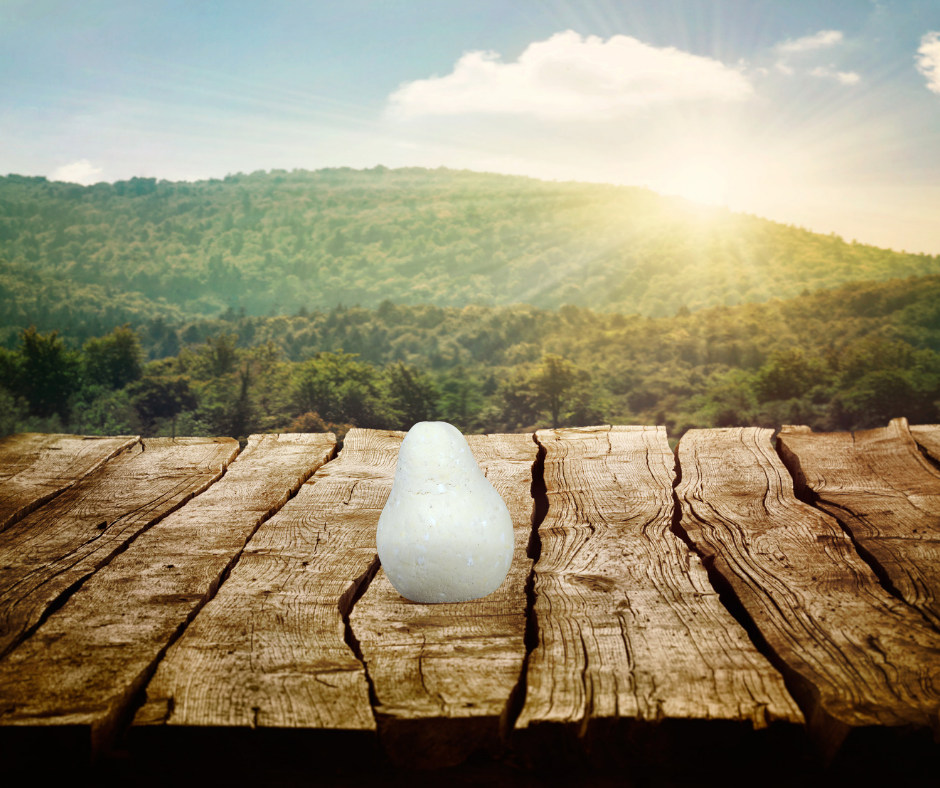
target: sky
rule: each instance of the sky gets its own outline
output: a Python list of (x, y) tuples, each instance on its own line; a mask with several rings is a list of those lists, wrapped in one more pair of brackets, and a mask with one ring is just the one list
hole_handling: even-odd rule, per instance
[(153, 0), (144, 4), (119, 0), (0, 0), (0, 174), (38, 175), (84, 184), (141, 176), (193, 181), (255, 170), (336, 167), (447, 167), (566, 180), (638, 185), (864, 243), (940, 255), (940, 0), (473, 0), (346, 0), (331, 3), (314, 0)]

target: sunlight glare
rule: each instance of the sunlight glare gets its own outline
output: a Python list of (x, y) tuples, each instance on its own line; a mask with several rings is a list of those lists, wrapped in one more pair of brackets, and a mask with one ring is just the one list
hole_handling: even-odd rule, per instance
[(666, 174), (665, 180), (668, 185), (665, 189), (666, 193), (674, 194), (696, 202), (714, 206), (723, 206), (728, 204), (728, 191), (729, 175), (726, 162), (720, 162), (697, 160), (678, 161), (672, 172)]

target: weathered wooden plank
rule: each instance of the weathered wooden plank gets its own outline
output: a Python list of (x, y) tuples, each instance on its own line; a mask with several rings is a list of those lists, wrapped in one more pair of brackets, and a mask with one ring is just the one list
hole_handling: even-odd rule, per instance
[(147, 688), (146, 702), (135, 717), (133, 733), (139, 747), (154, 746), (159, 737), (202, 727), (236, 731), (251, 728), (302, 728), (374, 736), (375, 727), (363, 665), (345, 640), (345, 618), (359, 585), (373, 575), (378, 564), (375, 546), (375, 527), (391, 487), (398, 450), (403, 433), (354, 429), (347, 434), (340, 457), (323, 466), (275, 516), (260, 526), (225, 583), (166, 654)]
[(778, 449), (785, 464), (793, 476), (797, 490), (808, 489), (818, 507), (840, 520), (850, 533), (859, 551), (890, 589), (921, 612), (940, 630), (940, 475), (921, 453), (909, 430), (905, 419), (895, 419), (885, 428), (849, 433), (813, 433), (807, 428), (785, 426), (778, 437)]
[(0, 534), (0, 656), (8, 653), (39, 623), (45, 613), (118, 553), (137, 535), (205, 489), (220, 476), (239, 448), (233, 439), (189, 438), (156, 438), (139, 442)]
[(743, 629), (721, 604), (698, 557), (672, 532), (674, 461), (663, 427), (594, 427), (538, 431), (537, 439), (546, 449), (544, 476), (549, 502), (548, 514), (540, 526), (541, 555), (535, 567), (535, 612), (540, 642), (529, 657), (526, 701), (517, 724), (521, 734), (555, 739), (562, 729), (589, 740), (623, 726), (622, 734), (642, 734), (648, 723), (703, 721), (714, 721), (713, 731), (729, 721), (749, 730), (774, 723), (802, 723), (802, 716), (778, 672), (758, 652)]
[(509, 727), (510, 699), (519, 682), (525, 654), (526, 585), (533, 561), (526, 557), (536, 505), (531, 495), (532, 471), (539, 452), (532, 435), (471, 435), (466, 437), (477, 462), (508, 505), (514, 524), (515, 548), (509, 575), (497, 591), (484, 598), (455, 604), (426, 605), (412, 602), (399, 595), (381, 569), (351, 613), (350, 622), (368, 671), (377, 702), (374, 709), (384, 750), (394, 763), (413, 768), (433, 768), (455, 765), (477, 749), (499, 750), (502, 732)]
[(940, 463), (940, 425), (913, 425), (909, 427), (912, 435), (917, 443), (927, 454), (934, 462)]
[(336, 445), (333, 434), (251, 435), (246, 449), (230, 464), (223, 479), (138, 537), (129, 548), (100, 570), (29, 638), (0, 662), (0, 749), (10, 741), (23, 741), (27, 732), (38, 746), (55, 735), (61, 747), (61, 729), (66, 727), (77, 741), (71, 750), (96, 755), (112, 742), (118, 724), (127, 718), (131, 701), (149, 677), (166, 648), (216, 590), (219, 583), (259, 524), (279, 509), (310, 475), (330, 457)]
[(832, 757), (852, 731), (868, 729), (869, 735), (879, 726), (910, 728), (935, 726), (940, 708), (940, 637), (916, 610), (887, 593), (837, 523), (828, 515), (795, 499), (791, 477), (771, 446), (769, 429), (689, 430), (677, 446), (683, 480), (677, 489), (682, 508), (681, 526), (730, 587), (766, 643), (807, 716), (812, 734), (825, 754)]
[(137, 436), (104, 437), (27, 433), (0, 438), (0, 532), (53, 498), (124, 449), (137, 442)]

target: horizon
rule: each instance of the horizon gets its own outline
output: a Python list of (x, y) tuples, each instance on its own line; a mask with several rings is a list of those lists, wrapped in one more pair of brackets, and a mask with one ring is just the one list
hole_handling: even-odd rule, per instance
[(520, 2), (510, 7), (488, 0), (468, 9), (457, 3), (420, 0), (402, 8), (367, 0), (337, 6), (321, 2), (167, 3), (156, 9), (132, 8), (113, 0), (93, 0), (78, 8), (57, 0), (13, 0), (0, 9), (0, 72), (17, 77), (0, 83), (0, 172), (86, 184), (144, 177), (190, 182), (264, 170), (425, 167), (637, 187), (883, 248), (940, 254), (940, 4), (916, 0), (841, 3), (802, 0), (773, 7), (755, 0), (728, 0), (703, 7), (693, 0), (639, 1), (620, 8), (599, 2)]

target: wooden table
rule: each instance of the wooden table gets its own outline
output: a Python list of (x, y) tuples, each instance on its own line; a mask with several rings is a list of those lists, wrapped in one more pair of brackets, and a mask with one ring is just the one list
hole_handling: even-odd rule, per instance
[(180, 758), (203, 767), (253, 751), (348, 759), (342, 769), (387, 769), (399, 775), (483, 762), (519, 775), (590, 768), (624, 776), (703, 762), (722, 769), (799, 766), (816, 776), (841, 765), (877, 768), (899, 758), (936, 760), (940, 720), (940, 425), (914, 426), (899, 418), (884, 429), (826, 435), (786, 426), (774, 441), (771, 429), (690, 430), (672, 453), (662, 427), (607, 426), (467, 437), (474, 455), (511, 510), (516, 534), (513, 565), (500, 590), (482, 600), (444, 605), (415, 604), (397, 595), (378, 564), (375, 525), (391, 487), (402, 433), (355, 429), (338, 453), (331, 434), (256, 435), (242, 451), (232, 439), (20, 435), (0, 439), (0, 751), (5, 763), (42, 764), (44, 752), (76, 767), (116, 761), (159, 767)]

